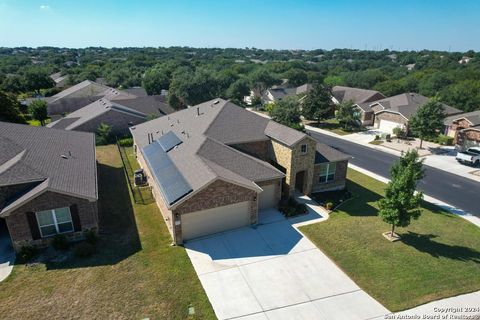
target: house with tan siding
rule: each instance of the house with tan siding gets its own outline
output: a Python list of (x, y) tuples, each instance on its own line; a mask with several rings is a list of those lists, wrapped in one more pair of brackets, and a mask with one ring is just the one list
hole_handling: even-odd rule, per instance
[(344, 188), (349, 156), (318, 142), (306, 134), (279, 124), (222, 99), (215, 99), (130, 128), (134, 141), (135, 154), (140, 165), (144, 170), (149, 184), (175, 244), (180, 244), (194, 238), (257, 223), (259, 211), (277, 207), (281, 199), (290, 197), (296, 192), (306, 194)]

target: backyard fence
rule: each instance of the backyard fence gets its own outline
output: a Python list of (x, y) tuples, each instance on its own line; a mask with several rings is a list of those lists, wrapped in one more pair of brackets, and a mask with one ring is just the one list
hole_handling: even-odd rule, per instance
[(124, 172), (127, 178), (129, 188), (133, 196), (135, 203), (140, 204), (149, 204), (155, 201), (152, 193), (150, 187), (146, 186), (136, 186), (133, 180), (134, 172), (138, 166), (136, 163), (132, 165), (132, 160), (128, 153), (131, 148), (125, 147), (119, 144), (118, 139), (116, 144), (122, 161)]

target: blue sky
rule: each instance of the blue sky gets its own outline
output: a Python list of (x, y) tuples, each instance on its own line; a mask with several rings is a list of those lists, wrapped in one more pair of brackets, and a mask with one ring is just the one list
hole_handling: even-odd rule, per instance
[(463, 51), (470, 49), (480, 50), (480, 0), (474, 0), (333, 0), (329, 1), (315, 0), (256, 0), (178, 0), (162, 1), (138, 0), (134, 1), (90, 0), (73, 1), (67, 0), (0, 0), (0, 46), (41, 46), (46, 45), (72, 47), (100, 46), (109, 47), (140, 46), (243, 47), (286, 49), (344, 48), (413, 50), (428, 49)]

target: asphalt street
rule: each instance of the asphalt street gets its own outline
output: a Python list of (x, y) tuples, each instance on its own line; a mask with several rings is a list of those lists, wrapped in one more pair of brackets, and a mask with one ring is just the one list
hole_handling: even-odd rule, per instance
[[(425, 177), (418, 183), (418, 189), (428, 195), (476, 216), (480, 217), (480, 183), (448, 172), (425, 165)], [(312, 137), (353, 157), (350, 162), (355, 165), (370, 171), (386, 178), (390, 177), (390, 169), (392, 165), (398, 158), (397, 156), (338, 138), (312, 131), (309, 131)]]

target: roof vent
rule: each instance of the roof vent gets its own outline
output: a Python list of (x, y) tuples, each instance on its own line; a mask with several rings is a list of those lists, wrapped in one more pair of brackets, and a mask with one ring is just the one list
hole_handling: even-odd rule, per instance
[(220, 101), (219, 100), (215, 100), (213, 103), (213, 105), (215, 105), (219, 103)]
[(69, 158), (65, 155), (63, 154), (62, 153), (61, 158), (66, 159), (67, 159)]

